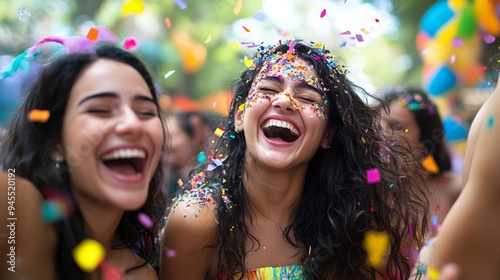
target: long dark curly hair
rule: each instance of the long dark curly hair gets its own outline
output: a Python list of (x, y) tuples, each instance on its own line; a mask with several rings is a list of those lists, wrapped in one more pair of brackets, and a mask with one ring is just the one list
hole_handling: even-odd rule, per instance
[[(216, 142), (211, 153), (215, 159), (209, 162), (210, 166), (199, 167), (205, 179), (191, 184), (208, 188), (219, 204), (217, 215), (220, 233), (218, 243), (214, 245), (218, 251), (219, 271), (232, 275), (245, 271), (245, 257), (249, 249), (248, 240), (259, 246), (258, 240), (250, 234), (244, 217), (249, 214), (248, 198), (242, 178), (245, 167), (245, 155), (246, 145), (244, 132), (235, 133), (234, 115), (247, 98), (252, 82), (265, 63), (267, 56), (286, 53), (293, 48), (293, 55), (304, 60), (313, 66), (325, 91), (328, 108), (327, 130), (334, 134), (328, 149), (319, 148), (309, 163), (302, 197), (294, 212), (291, 224), (287, 226), (283, 232), (284, 237), (291, 245), (308, 249), (311, 253), (304, 259), (305, 279), (375, 279), (383, 274), (391, 279), (408, 279), (410, 272), (407, 247), (412, 246), (417, 250), (422, 246), (427, 232), (428, 212), (427, 186), (424, 173), (406, 138), (396, 135), (384, 135), (380, 123), (380, 109), (369, 107), (360, 97), (366, 91), (350, 82), (346, 75), (347, 71), (324, 46), (295, 39), (281, 42), (277, 46), (261, 47), (254, 59), (254, 65), (244, 71), (234, 85), (234, 97), (230, 105), (229, 115), (222, 123), (220, 129), (223, 133)], [(375, 268), (367, 264), (367, 253), (362, 245), (368, 231), (384, 232), (388, 237), (390, 247), (387, 264), (382, 268)], [(367, 172), (371, 169), (378, 169), (381, 181), (372, 185), (367, 182)], [(223, 162), (223, 166), (217, 166), (217, 160)]]
[[(151, 77), (143, 63), (134, 55), (113, 45), (103, 45), (90, 52), (83, 52), (73, 53), (60, 57), (46, 66), (38, 79), (29, 90), (23, 103), (18, 109), (10, 124), (7, 128), (7, 133), (0, 148), (0, 161), (5, 166), (15, 169), (18, 175), (28, 179), (39, 189), (42, 194), (46, 195), (49, 188), (72, 198), (71, 177), (67, 162), (61, 163), (61, 171), (56, 170), (48, 148), (58, 143), (62, 143), (62, 129), (65, 112), (71, 89), (83, 71), (90, 65), (100, 59), (109, 59), (130, 65), (139, 72), (146, 82), (159, 112), (158, 95)], [(163, 184), (164, 163), (161, 158), (150, 184), (147, 200), (139, 210), (125, 212), (115, 233), (123, 243), (120, 247), (128, 247), (148, 262), (152, 263), (158, 253), (157, 247), (161, 220), (166, 205)], [(76, 264), (72, 256), (72, 249), (82, 240), (86, 237), (83, 225), (83, 218), (76, 204), (75, 209), (72, 216), (54, 223), (58, 236), (58, 240), (56, 262), (58, 279), (85, 279), (85, 274)], [(46, 110), (50, 111), (50, 117), (46, 123), (36, 123), (28, 120), (28, 114), (32, 109)], [(140, 212), (147, 214), (153, 220), (153, 225), (149, 230), (140, 224), (137, 217)]]

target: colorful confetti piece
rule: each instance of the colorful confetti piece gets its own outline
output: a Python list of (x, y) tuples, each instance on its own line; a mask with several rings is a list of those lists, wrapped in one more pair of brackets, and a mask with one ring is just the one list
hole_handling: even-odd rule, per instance
[(35, 110), (31, 110), (28, 115), (28, 119), (32, 122), (36, 122), (43, 123), (47, 122), (50, 116), (50, 111), (46, 110), (42, 110), (34, 109)]
[(324, 18), (326, 14), (326, 9), (323, 9), (320, 15), (320, 18)]
[(122, 280), (124, 279), (124, 275), (122, 270), (118, 267), (113, 265), (106, 265), (103, 269), (103, 279), (106, 280)]
[(204, 42), (205, 44), (210, 42), (211, 40), (211, 34), (209, 34), (207, 38)]
[(199, 164), (204, 164), (206, 162), (207, 158), (206, 154), (204, 152), (200, 152), (197, 157), (197, 160)]
[(438, 173), (439, 172), (439, 168), (433, 156), (431, 155), (426, 156), (421, 162), (422, 166), (428, 171), (434, 174)]
[(168, 249), (170, 250), (167, 250), (166, 254), (167, 258), (171, 258), (175, 257), (177, 253), (176, 250), (172, 249)]
[(243, 26), (242, 27), (246, 32), (250, 32), (250, 31), (247, 27)]
[(483, 40), (486, 44), (490, 44), (494, 42), (496, 40), (495, 36), (494, 36), (490, 34), (487, 34), (483, 35)]
[(104, 247), (98, 242), (94, 240), (86, 238), (79, 243), (73, 250), (73, 256), (75, 261), (80, 268), (84, 271), (89, 273), (94, 271), (100, 264), (103, 260), (106, 253)]
[(184, 0), (175, 0), (175, 1), (177, 5), (180, 9), (185, 9), (189, 6), (188, 5)]
[(139, 0), (132, 0), (125, 2), (124, 5), (123, 4), (120, 14), (123, 18), (123, 16), (127, 16), (131, 14), (140, 14), (143, 12), (145, 5), (143, 1)]
[(171, 70), (165, 74), (164, 79), (166, 79), (170, 77), (171, 75), (175, 73), (175, 70)]
[(457, 37), (453, 38), (452, 42), (452, 46), (455, 48), (458, 48), (464, 44), (464, 41), (461, 39)]
[(232, 40), (230, 40), (230, 41), (232, 45), (236, 50), (240, 50), (240, 47), (238, 43)]
[(369, 169), (365, 172), (367, 172), (367, 183), (370, 184), (375, 184), (379, 182), (380, 182), (380, 173), (378, 169), (376, 168), (372, 168), (374, 169)]
[(385, 255), (389, 247), (389, 238), (387, 234), (383, 232), (369, 231), (365, 233), (365, 238), (363, 242), (363, 246), (368, 256), (367, 261), (368, 265), (372, 266), (372, 267), (376, 268), (380, 266)]
[(491, 130), (493, 126), (495, 121), (495, 117), (494, 116), (490, 116), (487, 121), (487, 126), (488, 130)]
[(429, 279), (434, 280), (438, 280), (440, 275), (439, 271), (437, 269), (433, 268), (429, 268), (427, 272), (428, 272)]
[(249, 59), (246, 55), (244, 58), (244, 63), (246, 67), (250, 68), (254, 63), (252, 59)]
[(164, 21), (167, 28), (170, 29), (171, 27), (171, 19), (170, 21), (169, 17), (166, 17)]
[(214, 132), (214, 135), (218, 137), (221, 137), (223, 135), (224, 131), (222, 128), (219, 127), (218, 126)]
[(138, 220), (139, 222), (144, 228), (149, 229), (153, 226), (153, 222), (149, 216), (147, 214), (140, 212), (138, 215)]
[(98, 30), (94, 28), (90, 28), (86, 37), (88, 39), (92, 41), (96, 41), (98, 37), (99, 32)]
[(133, 37), (127, 37), (124, 41), (123, 45), (124, 49), (128, 50), (132, 50), (136, 48), (137, 48), (137, 40)]
[(236, 5), (233, 10), (234, 15), (238, 15), (240, 12), (242, 8), (243, 1), (242, 0), (238, 0), (237, 4)]

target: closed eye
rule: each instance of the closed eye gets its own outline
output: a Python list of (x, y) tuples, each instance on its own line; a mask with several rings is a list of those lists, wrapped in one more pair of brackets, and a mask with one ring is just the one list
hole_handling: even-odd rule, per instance
[(266, 93), (270, 93), (274, 94), (280, 92), (276, 89), (264, 87), (261, 87), (257, 89), (260, 91)]

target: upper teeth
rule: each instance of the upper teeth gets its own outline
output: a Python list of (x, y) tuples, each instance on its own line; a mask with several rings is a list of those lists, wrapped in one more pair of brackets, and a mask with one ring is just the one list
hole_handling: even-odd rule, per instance
[(285, 121), (277, 120), (272, 119), (272, 120), (267, 121), (264, 125), (263, 128), (266, 128), (272, 126), (286, 128), (290, 130), (292, 134), (297, 135), (299, 135), (299, 131), (290, 123)]
[(121, 150), (116, 150), (111, 153), (104, 156), (102, 160), (111, 160), (127, 158), (145, 158), (145, 152), (141, 150), (137, 149), (119, 149)]

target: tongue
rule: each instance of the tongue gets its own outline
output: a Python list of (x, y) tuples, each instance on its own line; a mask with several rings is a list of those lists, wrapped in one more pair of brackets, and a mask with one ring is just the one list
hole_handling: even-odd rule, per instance
[(105, 162), (105, 165), (114, 172), (124, 176), (134, 176), (138, 173), (135, 169), (132, 164), (116, 161), (107, 161), (109, 162)]

